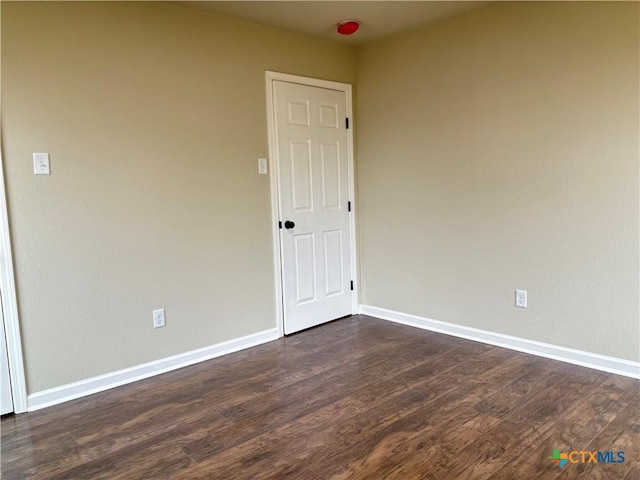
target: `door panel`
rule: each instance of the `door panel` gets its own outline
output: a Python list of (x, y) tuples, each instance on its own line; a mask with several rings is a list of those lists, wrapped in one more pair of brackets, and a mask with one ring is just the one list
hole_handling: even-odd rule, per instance
[(344, 293), (343, 274), (344, 267), (341, 253), (343, 248), (342, 233), (339, 229), (333, 231), (323, 232), (324, 236), (325, 264), (325, 278), (326, 284), (325, 289), (327, 297)]
[(339, 208), (341, 203), (340, 178), (339, 143), (328, 143), (326, 142), (321, 144), (322, 187), (323, 197), (323, 208)]
[(275, 126), (277, 142), (280, 220), (294, 222), (294, 227), (281, 229), (281, 249), (285, 330), (287, 334), (347, 315), (352, 313), (352, 293), (350, 289), (350, 216), (347, 206), (349, 189), (347, 132), (345, 124), (347, 99), (345, 92), (279, 81), (273, 81)]
[(313, 196), (311, 158), (311, 148), (310, 141), (290, 140), (291, 175), (290, 179), (292, 194), (292, 207), (295, 212), (309, 211), (313, 211)]
[(312, 302), (316, 300), (316, 284), (315, 251), (314, 238), (313, 234), (299, 234), (293, 236), (294, 242), (295, 272), (296, 305)]

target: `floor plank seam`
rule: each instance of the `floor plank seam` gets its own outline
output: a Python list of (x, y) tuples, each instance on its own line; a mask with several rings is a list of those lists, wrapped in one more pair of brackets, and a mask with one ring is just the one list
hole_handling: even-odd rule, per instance
[(72, 433), (69, 431), (64, 432), (72, 439), (75, 445), (79, 448), (80, 448), (80, 444), (79, 443)]
[(180, 447), (179, 450), (187, 457), (196, 465), (198, 465), (199, 462), (198, 462), (190, 455), (183, 449), (185, 448)]

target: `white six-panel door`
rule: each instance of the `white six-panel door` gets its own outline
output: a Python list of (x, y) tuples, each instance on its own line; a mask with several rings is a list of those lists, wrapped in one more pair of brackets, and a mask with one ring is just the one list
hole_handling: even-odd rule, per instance
[(346, 92), (274, 80), (273, 87), (279, 190), (279, 210), (282, 227), (280, 231), (283, 287), (284, 333), (288, 334), (348, 315), (352, 313), (351, 265), (348, 152), (346, 118)]

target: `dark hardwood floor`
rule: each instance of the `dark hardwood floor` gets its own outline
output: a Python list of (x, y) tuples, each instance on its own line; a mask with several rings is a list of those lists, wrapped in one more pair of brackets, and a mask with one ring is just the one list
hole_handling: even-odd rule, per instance
[[(299, 479), (303, 480), (356, 479), (506, 480), (511, 479), (591, 479), (640, 480), (640, 381), (356, 315), (264, 345), (37, 412), (1, 419), (1, 467), (4, 480), (31, 478), (46, 479)], [(624, 451), (625, 463), (568, 464), (561, 468), (549, 459), (554, 451)]]

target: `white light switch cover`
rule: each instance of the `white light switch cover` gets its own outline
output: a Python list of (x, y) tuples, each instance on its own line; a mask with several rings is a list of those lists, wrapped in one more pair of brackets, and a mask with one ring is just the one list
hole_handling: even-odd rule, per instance
[(49, 155), (48, 153), (33, 153), (34, 174), (39, 175), (50, 175)]
[(268, 174), (267, 159), (265, 158), (258, 158), (258, 160), (259, 174), (264, 175)]

